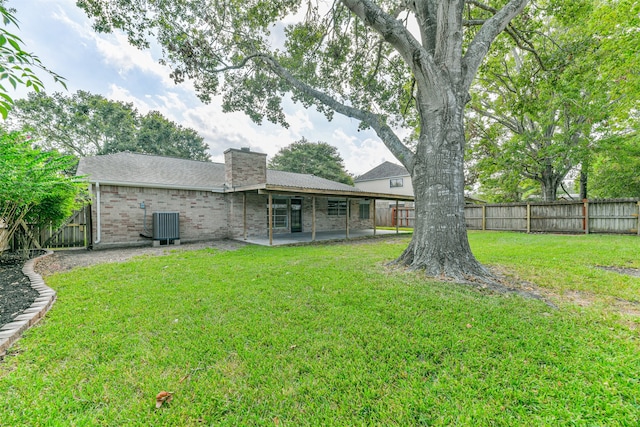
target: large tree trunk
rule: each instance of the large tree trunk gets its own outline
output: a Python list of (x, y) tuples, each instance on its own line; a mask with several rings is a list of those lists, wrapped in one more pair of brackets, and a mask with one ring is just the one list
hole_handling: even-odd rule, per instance
[(540, 180), (543, 200), (547, 202), (554, 202), (557, 198), (557, 189), (560, 183), (561, 179), (559, 175), (555, 173), (554, 169), (551, 165), (547, 165), (541, 175)]
[(587, 169), (583, 167), (580, 173), (580, 200), (584, 200), (588, 198), (588, 173), (584, 170)]
[(476, 259), (472, 253), (468, 242), (464, 211), (464, 150), (465, 144), (463, 115), (464, 101), (457, 99), (445, 108), (431, 109), (431, 113), (422, 119), (423, 126), (415, 157), (414, 167), (411, 173), (415, 197), (415, 227), (411, 243), (397, 261), (414, 269), (424, 269), (428, 275), (464, 281), (489, 279), (491, 275)]

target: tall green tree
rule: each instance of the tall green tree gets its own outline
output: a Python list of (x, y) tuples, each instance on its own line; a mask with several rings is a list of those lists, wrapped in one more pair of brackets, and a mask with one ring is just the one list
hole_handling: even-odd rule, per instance
[(611, 109), (611, 131), (592, 152), (587, 162), (582, 165), (582, 183), (589, 182), (588, 186), (592, 191), (593, 197), (640, 197), (637, 168), (640, 151), (640, 78), (640, 56), (637, 51), (640, 44), (640, 2), (633, 0), (619, 0), (617, 1), (598, 2), (599, 7), (595, 8), (592, 19), (589, 24), (600, 43), (599, 48), (600, 59), (595, 69), (602, 79), (611, 83), (610, 89), (612, 98), (616, 100)]
[(589, 180), (589, 191), (590, 197), (603, 198), (640, 198), (640, 129), (631, 129), (630, 134), (624, 134), (606, 142), (594, 156), (590, 165)]
[(307, 174), (311, 174), (334, 181), (341, 182), (346, 184), (353, 185), (353, 178), (345, 171), (343, 160), (338, 151), (337, 148), (325, 142), (311, 142), (304, 138), (293, 143), (288, 146), (281, 149), (269, 162), (269, 167), (272, 169)]
[(53, 151), (44, 151), (32, 148), (32, 141), (20, 132), (0, 132), (0, 220), (5, 227), (0, 236), (0, 251), (5, 247), (22, 223), (41, 225), (51, 223), (58, 225), (70, 216), (74, 209), (81, 205), (86, 188), (86, 183), (82, 177), (68, 176), (65, 172), (75, 167), (77, 160), (72, 156), (65, 156)]
[(28, 129), (43, 149), (50, 150), (56, 149), (63, 153), (82, 157), (109, 152), (109, 148), (118, 146), (131, 147), (135, 138), (138, 114), (133, 105), (108, 100), (102, 96), (84, 91), (79, 91), (70, 96), (60, 93), (54, 93), (51, 97), (43, 92), (29, 94), (28, 98), (17, 100), (10, 117), (15, 128)]
[(102, 96), (84, 91), (78, 91), (70, 97), (57, 92), (50, 96), (43, 92), (32, 93), (25, 99), (17, 100), (10, 117), (16, 128), (28, 129), (43, 149), (55, 149), (65, 153), (81, 157), (126, 151), (169, 156), (199, 160), (209, 160), (208, 147), (201, 136), (193, 129), (183, 127), (165, 118), (158, 112), (151, 112), (142, 116), (132, 104), (109, 100)]
[[(617, 56), (626, 57), (631, 45), (611, 44), (610, 40), (631, 30), (636, 33), (636, 45), (640, 44), (640, 33), (634, 30), (633, 18), (617, 21), (603, 38), (601, 20), (608, 14), (619, 15), (611, 10), (629, 6), (628, 2), (580, 0), (547, 2), (528, 22), (529, 44), (516, 46), (507, 45), (491, 54), (480, 69), (469, 111), (467, 128), (470, 141), (470, 167), (476, 170), (484, 192), (496, 193), (505, 188), (520, 187), (533, 180), (540, 186), (539, 196), (546, 201), (555, 201), (560, 186), (569, 172), (578, 168), (586, 172), (593, 156), (603, 141), (609, 140), (615, 132), (615, 120), (628, 120), (628, 111), (638, 107), (637, 83), (620, 82), (629, 72), (628, 67), (640, 68), (640, 59), (629, 60), (620, 66), (611, 66)], [(516, 198), (525, 193), (515, 192)]]
[(211, 158), (206, 151), (208, 147), (204, 142), (204, 138), (199, 135), (195, 130), (178, 125), (167, 119), (159, 112), (152, 111), (141, 117), (140, 117), (138, 130), (136, 136), (134, 149), (129, 151), (136, 151), (151, 154), (156, 154), (166, 156), (188, 158), (194, 160), (207, 161)]
[(0, 5), (0, 16), (2, 20), (2, 27), (0, 27), (0, 114), (5, 120), (14, 102), (7, 89), (4, 85), (7, 81), (15, 90), (20, 84), (37, 92), (44, 90), (44, 84), (34, 70), (38, 69), (52, 77), (54, 81), (66, 87), (64, 78), (47, 68), (35, 54), (25, 51), (23, 42), (21, 38), (7, 29), (12, 26), (19, 30), (18, 22), (11, 10), (4, 7), (5, 0), (1, 0)]
[[(373, 129), (389, 149), (411, 174), (416, 200), (416, 221), (412, 241), (397, 262), (425, 270), (429, 275), (449, 277), (460, 280), (489, 278), (490, 274), (476, 260), (469, 247), (464, 216), (464, 110), (476, 72), (493, 41), (526, 6), (529, 0), (491, 0), (491, 8), (476, 0), (379, 1), (369, 0), (341, 0), (330, 3), (304, 0), (193, 1), (79, 0), (77, 4), (95, 19), (95, 28), (101, 31), (124, 30), (133, 44), (146, 48), (151, 33), (164, 50), (164, 62), (173, 68), (172, 75), (176, 81), (191, 79), (204, 102), (222, 93), (225, 111), (243, 111), (257, 123), (264, 119), (287, 126), (281, 100), (286, 93), (306, 107), (313, 106), (330, 118), (337, 113), (359, 120), (362, 127)], [(400, 136), (417, 129), (416, 138), (410, 145)]]

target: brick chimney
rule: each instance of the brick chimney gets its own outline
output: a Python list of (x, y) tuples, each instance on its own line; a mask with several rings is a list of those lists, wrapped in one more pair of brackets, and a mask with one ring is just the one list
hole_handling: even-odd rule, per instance
[(247, 146), (240, 149), (228, 149), (224, 152), (225, 160), (225, 181), (228, 188), (240, 189), (243, 187), (249, 187), (260, 188), (266, 184), (266, 170), (267, 172), (266, 159), (267, 155), (263, 153), (252, 152)]

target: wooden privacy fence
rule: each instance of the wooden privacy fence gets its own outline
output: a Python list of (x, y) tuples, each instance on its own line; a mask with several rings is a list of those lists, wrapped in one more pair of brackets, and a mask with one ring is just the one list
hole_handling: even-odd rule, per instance
[(534, 232), (565, 233), (586, 233), (640, 234), (639, 228), (640, 199), (614, 199), (606, 200), (566, 201), (551, 202), (472, 205), (465, 207), (467, 229), (486, 230), (500, 230)]
[[(59, 227), (55, 228), (51, 225), (38, 228), (32, 225), (23, 223), (16, 231), (10, 244), (12, 250), (16, 250), (21, 249), (25, 246), (29, 248), (62, 248), (85, 247), (90, 239), (89, 212), (88, 206), (77, 211)], [(5, 231), (0, 226), (0, 233)]]
[(380, 226), (394, 227), (396, 226), (414, 228), (414, 221), (415, 209), (412, 207), (397, 207), (399, 208), (391, 207), (388, 208), (384, 207), (382, 208), (376, 207), (376, 224)]
[[(609, 199), (601, 200), (542, 202), (532, 202), (467, 205), (465, 209), (466, 224), (468, 229), (479, 230), (493, 230), (552, 233), (585, 233), (640, 234), (640, 199)], [(407, 207), (376, 209), (376, 224), (383, 226), (395, 226), (414, 227), (415, 208)]]

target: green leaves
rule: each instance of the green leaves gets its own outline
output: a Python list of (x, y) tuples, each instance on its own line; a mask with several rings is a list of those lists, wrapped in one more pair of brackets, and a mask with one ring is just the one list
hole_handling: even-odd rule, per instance
[(18, 100), (12, 115), (20, 126), (28, 128), (33, 135), (38, 137), (38, 143), (42, 147), (81, 157), (98, 154), (106, 154), (124, 151), (171, 156), (199, 160), (209, 160), (208, 147), (194, 129), (185, 128), (170, 121), (157, 112), (151, 112), (146, 115), (139, 114), (132, 104), (108, 100), (102, 96), (83, 91), (79, 91), (70, 97), (57, 93), (50, 96), (43, 92), (29, 94), (28, 99)]
[[(4, 28), (0, 28), (0, 82), (7, 80), (13, 89), (16, 89), (18, 85), (23, 85), (28, 88), (32, 88), (35, 92), (39, 92), (44, 89), (44, 85), (40, 78), (36, 75), (32, 68), (38, 69), (45, 72), (51, 76), (55, 82), (59, 83), (66, 88), (64, 78), (45, 67), (37, 56), (31, 53), (24, 51), (22, 47), (23, 41), (16, 35), (8, 31)], [(0, 114), (5, 120), (13, 104), (13, 100), (7, 93), (7, 88), (0, 83)], [(17, 20), (4, 6), (0, 6), (0, 14), (2, 17), (4, 26), (13, 25), (18, 26)]]
[[(503, 185), (502, 181), (483, 180), (483, 176), (494, 180), (502, 175), (510, 180), (519, 175), (522, 184), (532, 179), (539, 183), (542, 197), (555, 199), (555, 190), (570, 170), (588, 164), (599, 144), (616, 132), (614, 124), (628, 118), (628, 113), (636, 108), (640, 91), (637, 79), (627, 78), (626, 67), (640, 67), (640, 60), (637, 55), (629, 60), (628, 53), (635, 49), (632, 45), (613, 41), (630, 32), (635, 34), (636, 47), (640, 42), (640, 34), (636, 30), (637, 13), (627, 16), (630, 5), (623, 2), (612, 2), (604, 0), (598, 2), (553, 0), (545, 7), (541, 2), (525, 22), (518, 23), (521, 34), (526, 34), (533, 51), (507, 44), (499, 51), (495, 51), (481, 68), (467, 122), (476, 129), (496, 125), (501, 132), (491, 135), (469, 132), (475, 168), (488, 168), (483, 172), (476, 172), (481, 178), (481, 185), (495, 188)], [(492, 158), (477, 159), (483, 157), (480, 153), (486, 144), (493, 144)], [(615, 24), (604, 17), (615, 17)], [(627, 58), (619, 65), (618, 57)]]
[(310, 142), (303, 137), (301, 140), (297, 141), (290, 145), (281, 149), (269, 162), (269, 168), (277, 170), (308, 174), (312, 174), (317, 176), (351, 185), (353, 185), (353, 179), (344, 169), (343, 161), (336, 148), (325, 142)]
[(4, 248), (6, 243), (22, 221), (37, 225), (41, 225), (52, 222), (56, 225), (69, 217), (74, 210), (82, 204), (83, 195), (86, 191), (86, 184), (82, 177), (68, 176), (64, 174), (74, 168), (77, 160), (70, 156), (64, 156), (52, 151), (47, 152), (32, 148), (30, 138), (19, 132), (4, 133), (0, 133), (0, 217), (7, 227), (8, 232), (0, 234), (0, 248)]

